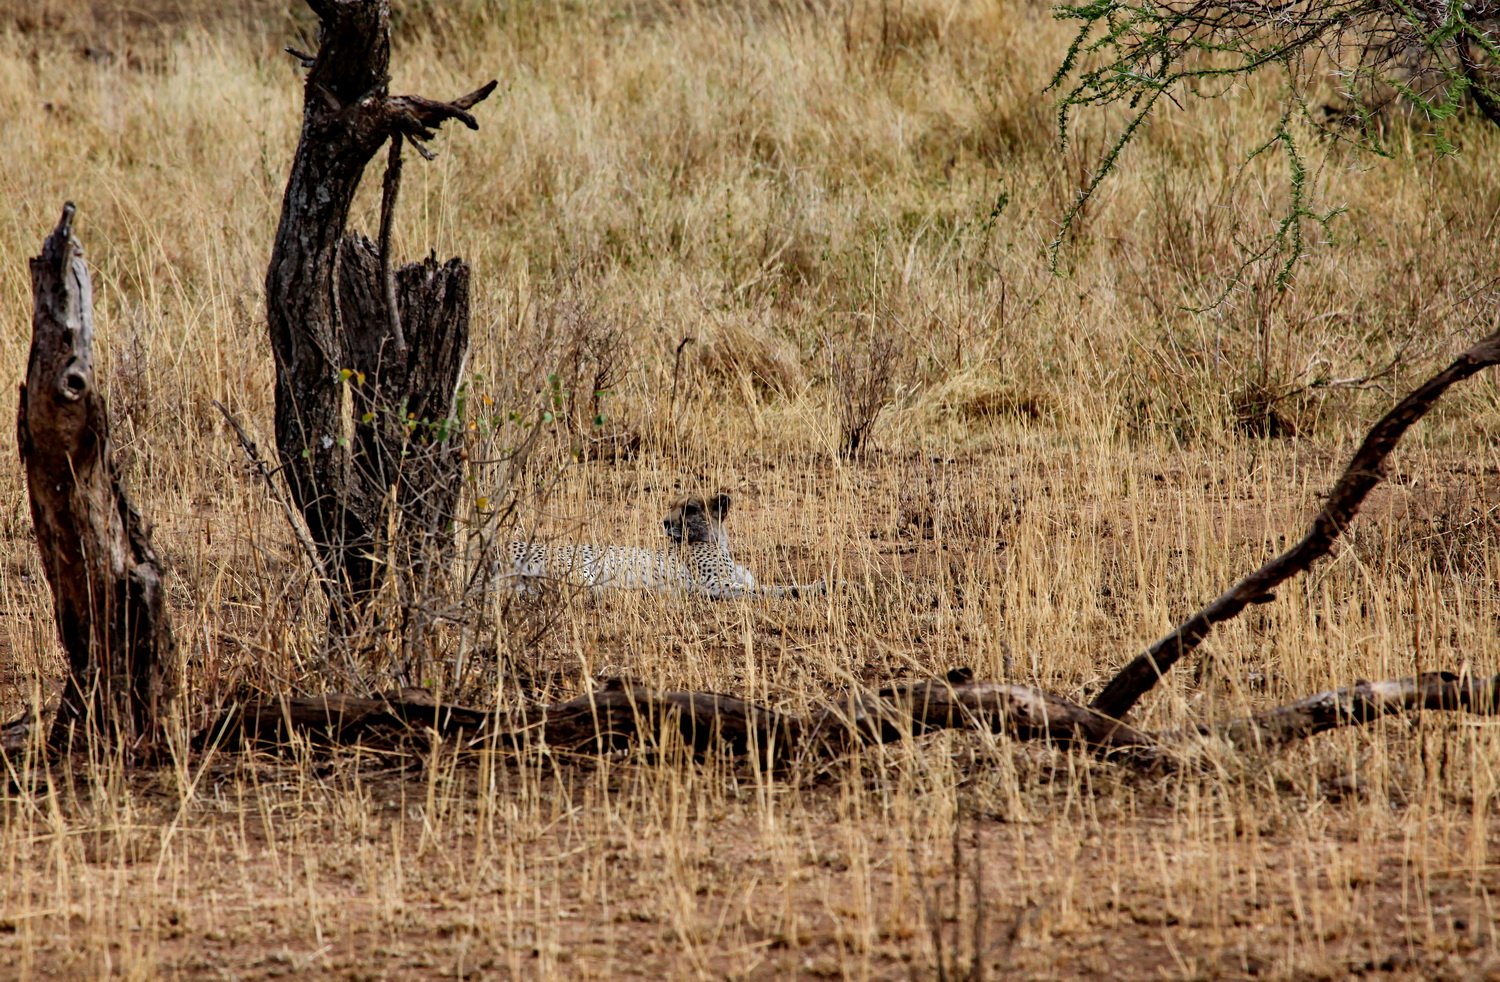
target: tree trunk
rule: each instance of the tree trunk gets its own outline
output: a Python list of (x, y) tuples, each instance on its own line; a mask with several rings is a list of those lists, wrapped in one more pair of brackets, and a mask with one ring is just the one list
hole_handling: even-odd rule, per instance
[[(397, 588), (403, 611), (403, 636), (409, 649), (402, 670), (421, 678), (424, 666), (411, 663), (411, 651), (423, 651), (431, 620), (423, 615), (451, 561), (458, 498), (463, 478), (463, 429), (456, 398), (469, 347), (469, 265), (455, 258), (440, 266), (434, 257), (404, 266), (392, 277), (399, 319), (391, 321), (381, 258), (374, 243), (360, 235), (349, 235), (342, 243), (339, 266), (339, 291), (344, 363), (353, 374), (347, 379), (355, 417), (347, 505), (373, 533), (368, 552), (384, 562), (363, 562), (357, 572), (367, 579), (356, 586), (367, 595), (378, 589), (380, 569), (398, 570)], [(406, 339), (404, 351), (387, 330), (359, 328), (400, 324)], [(395, 525), (394, 541), (386, 542), (384, 532)], [(394, 524), (386, 514), (394, 500)]]
[(72, 234), (73, 205), (69, 203), (38, 257), (31, 260), (34, 297), (33, 336), (26, 379), (19, 398), (18, 444), (26, 469), (35, 530), (68, 663), (68, 675), (52, 733), (53, 746), (65, 747), (80, 728), (89, 727), (105, 739), (145, 752), (160, 739), (176, 676), (175, 650), (163, 596), (164, 572), (151, 547), (147, 525), (132, 505), (112, 470), (105, 401), (93, 377), (91, 285), (81, 248)]
[[(402, 271), (399, 308), (410, 308), (411, 332), (401, 331), (400, 320), (389, 317), (388, 256), (381, 255), (375, 281), (352, 284), (345, 293), (371, 292), (380, 302), (353, 305), (341, 315), (335, 278), (343, 266), (338, 259), (351, 204), (367, 163), (386, 142), (429, 140), (442, 122), (457, 118), (473, 129), (477, 124), (466, 110), (489, 94), (495, 82), (449, 103), (388, 94), (389, 16), (387, 0), (308, 0), (321, 22), (316, 56), (287, 49), (307, 66), (302, 131), (287, 185), (266, 283), (268, 325), (276, 366), (276, 438), (282, 469), (325, 568), (335, 627), (347, 633), (379, 586), (387, 501), (397, 474), (401, 447), (377, 433), (358, 434), (344, 414), (341, 380), (382, 378), (378, 405), (422, 405), (434, 420), (452, 418), (457, 375), (467, 356), (467, 267), (456, 259), (442, 268), (443, 276)], [(355, 400), (357, 419), (371, 412), (369, 400)], [(351, 454), (351, 433), (365, 452), (364, 459)], [(427, 372), (422, 365), (453, 365), (453, 371)], [(424, 494), (414, 481), (408, 494)]]

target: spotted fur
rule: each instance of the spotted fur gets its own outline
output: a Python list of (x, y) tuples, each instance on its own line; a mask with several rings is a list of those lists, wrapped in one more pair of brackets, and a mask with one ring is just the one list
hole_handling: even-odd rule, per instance
[(512, 541), (509, 550), (510, 569), (505, 576), (522, 592), (538, 579), (555, 579), (598, 588), (617, 588), (689, 593), (720, 599), (755, 596), (790, 597), (827, 592), (823, 582), (807, 585), (760, 585), (749, 570), (733, 561), (723, 523), (732, 500), (726, 493), (708, 497), (693, 495), (674, 500), (662, 524), (674, 547), (657, 550), (619, 546), (553, 545)]

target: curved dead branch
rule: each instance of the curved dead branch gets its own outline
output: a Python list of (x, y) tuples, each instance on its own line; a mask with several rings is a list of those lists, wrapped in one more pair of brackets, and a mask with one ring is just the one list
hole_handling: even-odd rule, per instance
[(1493, 333), (1473, 346), (1404, 399), (1372, 428), (1337, 482), (1303, 540), (1244, 578), (1121, 669), (1089, 705), (1096, 712), (1121, 720), (1173, 665), (1206, 638), (1214, 625), (1234, 618), (1247, 606), (1274, 601), (1273, 590), (1288, 578), (1304, 571), (1327, 552), (1352, 521), (1368, 492), (1383, 478), (1386, 460), (1408, 428), (1423, 417), (1450, 386), (1500, 361), (1500, 332)]

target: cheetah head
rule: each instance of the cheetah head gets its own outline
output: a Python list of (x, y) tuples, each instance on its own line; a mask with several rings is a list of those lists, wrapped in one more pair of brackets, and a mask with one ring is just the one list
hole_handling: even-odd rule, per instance
[(731, 503), (730, 495), (720, 493), (712, 496), (692, 495), (681, 497), (673, 502), (663, 523), (667, 536), (677, 543), (707, 543), (721, 545), (727, 542), (722, 523)]

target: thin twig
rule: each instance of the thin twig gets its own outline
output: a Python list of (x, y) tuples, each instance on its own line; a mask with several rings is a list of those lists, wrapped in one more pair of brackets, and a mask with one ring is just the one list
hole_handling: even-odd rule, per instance
[(391, 337), (394, 343), (398, 366), (402, 371), (406, 370), (408, 348), (403, 332), (397, 300), (396, 284), (391, 267), (391, 238), (394, 214), (399, 190), (402, 167), (401, 152), (403, 135), (394, 131), (391, 135), (388, 160), (383, 180), (379, 234), (379, 273), (386, 302)]
[(676, 347), (674, 360), (672, 390), (669, 405), (669, 417), (675, 421), (680, 366), (683, 350), (687, 345), (696, 341), (695, 336), (684, 336)]

